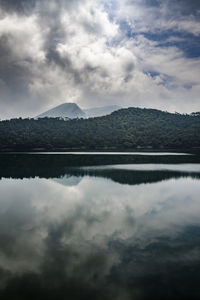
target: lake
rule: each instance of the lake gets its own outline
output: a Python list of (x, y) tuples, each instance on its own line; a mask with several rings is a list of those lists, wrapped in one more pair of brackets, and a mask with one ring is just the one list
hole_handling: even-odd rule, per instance
[(124, 153), (64, 153), (45, 154), (41, 153), (0, 154), (0, 299), (18, 300), (41, 299), (81, 299), (104, 300), (159, 299), (200, 299), (200, 158), (198, 154), (187, 155), (183, 153)]

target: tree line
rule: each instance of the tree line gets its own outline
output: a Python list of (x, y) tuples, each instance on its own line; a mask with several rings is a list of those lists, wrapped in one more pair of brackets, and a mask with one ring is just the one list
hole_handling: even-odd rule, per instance
[(106, 116), (86, 119), (77, 119), (65, 120), (58, 118), (22, 119), (22, 118), (0, 121), (0, 151), (7, 151), (52, 150), (59, 149), (63, 150), (82, 149), (88, 150), (103, 149), (118, 149), (153, 148), (196, 148), (200, 147), (200, 113), (195, 113), (187, 115), (165, 112), (153, 109), (129, 108), (116, 111), (111, 114)]

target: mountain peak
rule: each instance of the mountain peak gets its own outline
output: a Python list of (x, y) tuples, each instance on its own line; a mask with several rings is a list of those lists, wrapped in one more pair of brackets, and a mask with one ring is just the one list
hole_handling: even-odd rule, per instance
[(42, 118), (46, 117), (53, 118), (59, 117), (57, 118), (72, 118), (70, 119), (77, 118), (83, 118), (98, 117), (108, 115), (115, 111), (120, 109), (122, 107), (115, 105), (111, 105), (107, 106), (97, 107), (86, 109), (81, 109), (76, 103), (70, 102), (66, 102), (55, 107), (37, 116), (36, 118)]
[(67, 102), (59, 105), (37, 116), (37, 118), (42, 118), (46, 117), (53, 118), (59, 117), (62, 118), (78, 118), (85, 117), (85, 114), (83, 110), (75, 103), (71, 102)]

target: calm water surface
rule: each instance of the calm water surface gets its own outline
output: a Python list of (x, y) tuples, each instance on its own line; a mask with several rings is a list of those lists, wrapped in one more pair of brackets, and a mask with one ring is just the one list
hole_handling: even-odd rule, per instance
[(122, 156), (105, 158), (97, 155), (73, 157), (45, 155), (0, 155), (0, 299), (22, 300), (33, 299), (90, 299), (94, 300), (165, 299), (200, 299), (200, 160), (199, 156), (174, 156), (155, 158), (126, 158)]
[[(87, 151), (81, 152), (82, 151), (74, 152), (76, 151), (71, 152), (67, 151), (69, 152), (27, 152), (27, 154), (37, 154), (52, 155), (56, 155), (54, 154), (61, 155), (138, 155), (153, 156), (174, 155), (172, 156), (183, 155), (191, 155), (190, 153), (172, 152), (141, 152), (143, 151), (137, 152), (129, 152), (125, 151), (121, 152), (114, 151), (116, 152), (110, 152), (112, 151), (107, 152), (103, 151), (99, 152), (94, 151), (86, 152)], [(24, 152), (21, 153), (24, 154)]]

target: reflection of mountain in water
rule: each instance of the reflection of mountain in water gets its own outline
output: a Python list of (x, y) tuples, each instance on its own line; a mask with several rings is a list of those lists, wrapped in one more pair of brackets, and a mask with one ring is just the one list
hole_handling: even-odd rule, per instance
[[(91, 168), (93, 169), (75, 168), (66, 168), (64, 173), (60, 176), (57, 173), (57, 178), (51, 173), (49, 174), (48, 170), (43, 170), (39, 176), (41, 178), (50, 178), (54, 181), (60, 184), (67, 186), (74, 186), (78, 185), (84, 176), (99, 177), (107, 179), (122, 184), (135, 185), (149, 183), (154, 183), (165, 180), (172, 179), (177, 179), (183, 177), (190, 177), (196, 179), (200, 179), (200, 173), (194, 172), (169, 171), (167, 170), (138, 171), (122, 169), (99, 169)], [(11, 174), (3, 177), (19, 179), (26, 178), (34, 178), (34, 174), (30, 176), (30, 174), (22, 176), (21, 169), (19, 174), (15, 171), (14, 178)]]
[(75, 186), (79, 184), (81, 182), (82, 178), (77, 176), (65, 175), (65, 176), (58, 178), (52, 178), (52, 180), (62, 185), (67, 186)]
[(71, 175), (80, 177), (81, 176), (89, 176), (100, 177), (112, 180), (121, 184), (126, 184), (133, 185), (147, 183), (152, 183), (170, 179), (176, 179), (182, 177), (191, 177), (196, 179), (200, 179), (200, 173), (172, 171), (166, 171), (162, 170), (158, 171), (138, 171), (118, 169), (79, 169), (73, 168), (75, 169), (68, 170), (68, 171)]
[[(186, 164), (190, 163), (190, 166), (200, 162), (200, 157), (195, 155), (187, 156), (146, 156), (134, 155), (130, 156), (126, 155), (107, 155), (44, 155), (40, 154), (36, 155), (24, 154), (12, 154), (7, 155), (0, 155), (0, 178), (33, 178), (37, 177), (42, 178), (51, 178), (64, 185), (77, 185), (80, 181), (80, 177), (87, 176), (92, 176), (106, 178), (122, 184), (128, 184), (132, 185), (136, 184), (156, 182), (172, 178), (189, 177), (200, 179), (200, 172), (193, 172), (192, 168), (184, 171), (180, 168), (178, 168), (179, 164)], [(167, 170), (159, 169), (160, 163), (170, 167), (173, 163), (176, 166), (174, 170)], [(137, 164), (137, 170), (126, 168), (131, 164)], [(157, 170), (151, 170), (151, 164), (158, 166)], [(93, 166), (93, 168), (84, 168), (87, 166)], [(108, 167), (101, 168), (102, 165), (106, 165)], [(148, 166), (146, 171), (144, 165)], [(140, 164), (142, 168), (140, 170)], [(73, 177), (70, 180), (69, 177)]]

